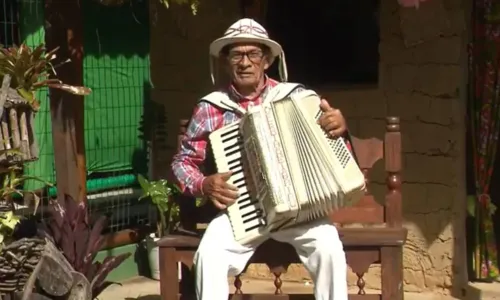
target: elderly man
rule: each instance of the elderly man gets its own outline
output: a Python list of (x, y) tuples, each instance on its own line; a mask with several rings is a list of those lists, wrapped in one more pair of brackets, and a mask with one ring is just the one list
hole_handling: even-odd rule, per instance
[[(266, 76), (265, 72), (278, 56), (281, 79), (286, 82), (287, 72), (282, 49), (278, 43), (270, 39), (265, 29), (252, 19), (241, 19), (231, 26), (222, 38), (217, 39), (210, 45), (212, 80), (214, 80), (213, 72), (214, 60), (223, 63), (231, 80), (226, 87), (201, 99), (195, 108), (179, 152), (174, 158), (172, 165), (173, 171), (185, 192), (194, 196), (207, 196), (221, 212), (209, 225), (203, 237), (195, 256), (196, 288), (197, 297), (201, 300), (220, 300), (227, 299), (229, 292), (227, 276), (240, 274), (258, 245), (244, 246), (235, 241), (228, 217), (224, 210), (238, 198), (237, 189), (226, 182), (230, 177), (231, 173), (215, 174), (203, 174), (202, 170), (205, 163), (208, 139), (210, 133), (237, 120), (240, 116), (236, 111), (226, 110), (214, 105), (214, 98), (228, 99), (245, 110), (249, 105), (258, 105), (268, 93), (278, 82)], [(346, 263), (345, 253), (336, 228), (326, 218), (313, 223), (272, 233), (271, 238), (294, 246), (302, 262), (310, 273), (315, 285), (314, 292), (317, 300), (347, 300)], [(345, 121), (340, 111), (329, 106), (328, 101), (322, 100), (320, 107), (324, 112), (319, 122), (322, 128), (333, 136), (342, 136), (346, 131)]]

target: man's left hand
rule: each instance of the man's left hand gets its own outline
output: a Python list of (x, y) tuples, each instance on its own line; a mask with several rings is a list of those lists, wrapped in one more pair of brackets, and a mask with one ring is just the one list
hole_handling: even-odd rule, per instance
[(340, 110), (334, 108), (330, 106), (328, 102), (324, 99), (322, 99), (320, 105), (321, 110), (324, 112), (320, 117), (318, 121), (319, 124), (325, 132), (329, 133), (333, 137), (338, 137), (343, 135), (347, 129), (346, 122)]

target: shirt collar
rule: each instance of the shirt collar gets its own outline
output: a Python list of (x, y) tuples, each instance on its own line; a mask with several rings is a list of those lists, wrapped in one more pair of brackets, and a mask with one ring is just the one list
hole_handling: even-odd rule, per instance
[(264, 81), (265, 79), (264, 85), (262, 89), (259, 94), (252, 98), (248, 98), (244, 97), (236, 90), (235, 86), (231, 83), (228, 88), (228, 93), (231, 97), (233, 99), (238, 102), (243, 101), (254, 101), (259, 98), (269, 89), (271, 81), (267, 75), (265, 75)]

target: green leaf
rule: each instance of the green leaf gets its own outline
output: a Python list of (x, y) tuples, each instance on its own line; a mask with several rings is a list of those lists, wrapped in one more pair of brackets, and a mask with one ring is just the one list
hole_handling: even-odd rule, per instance
[(470, 216), (475, 217), (476, 199), (477, 199), (476, 196), (472, 195), (468, 195), (467, 198), (467, 212)]
[(14, 229), (16, 225), (20, 222), (20, 218), (17, 216), (11, 211), (1, 214), (0, 217), (0, 224), (9, 228), (12, 230)]
[(139, 174), (138, 177), (138, 181), (142, 189), (145, 193), (148, 193), (150, 186), (150, 184), (148, 180), (144, 178), (144, 176)]

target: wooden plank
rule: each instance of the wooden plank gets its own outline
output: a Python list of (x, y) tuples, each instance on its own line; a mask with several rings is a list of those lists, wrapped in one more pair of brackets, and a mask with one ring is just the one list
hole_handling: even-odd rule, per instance
[[(58, 188), (58, 198), (62, 199), (66, 194), (78, 201), (86, 201), (86, 179), (85, 156), (83, 129), (84, 112), (83, 97), (74, 95), (55, 89), (50, 89), (50, 109), (52, 121), (52, 131), (56, 172), (56, 180)], [(57, 77), (67, 84), (83, 86), (83, 19), (80, 0), (45, 0), (46, 43), (48, 50), (60, 46), (55, 64), (70, 58), (71, 62), (64, 65), (57, 69)]]
[(144, 238), (145, 234), (139, 229), (128, 229), (104, 235), (104, 243), (100, 250), (105, 250), (119, 247), (140, 242)]
[[(311, 300), (315, 299), (313, 295), (305, 294), (284, 294), (280, 295), (268, 294), (240, 294), (238, 295), (230, 295), (228, 299), (235, 300)], [(368, 294), (362, 295), (350, 294), (348, 300), (380, 300), (382, 295), (374, 294)]]
[(0, 117), (3, 113), (4, 105), (7, 99), (9, 89), (11, 81), (11, 75), (8, 74), (4, 75), (4, 76), (0, 90)]

